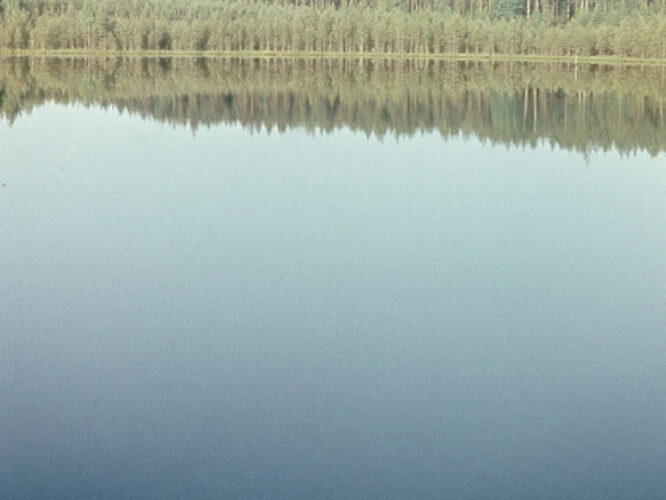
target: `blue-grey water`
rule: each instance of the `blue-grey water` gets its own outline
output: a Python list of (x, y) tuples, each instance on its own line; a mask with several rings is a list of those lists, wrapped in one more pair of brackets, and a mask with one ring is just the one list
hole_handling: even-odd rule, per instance
[(93, 106), (45, 104), (0, 127), (0, 499), (139, 499), (224, 498), (661, 499), (666, 493), (666, 154), (595, 152), (584, 155), (539, 142), (534, 147), (494, 146), (471, 136), (446, 139), (432, 133), (382, 140), (342, 127), (326, 135), (295, 128), (270, 134), (227, 123), (196, 131)]

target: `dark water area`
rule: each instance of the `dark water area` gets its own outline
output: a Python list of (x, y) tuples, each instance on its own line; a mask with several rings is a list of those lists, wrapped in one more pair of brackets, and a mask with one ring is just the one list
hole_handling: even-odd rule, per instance
[(666, 485), (666, 169), (659, 69), (509, 67), (415, 66), (348, 68), (340, 61), (283, 62), (254, 61), (13, 59), (0, 61), (0, 499), (232, 498), (661, 499)]

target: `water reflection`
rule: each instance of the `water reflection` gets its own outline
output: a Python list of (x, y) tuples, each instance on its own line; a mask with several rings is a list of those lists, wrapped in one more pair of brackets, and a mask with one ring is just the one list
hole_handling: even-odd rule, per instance
[[(306, 132), (351, 127), (373, 134), (405, 134), (434, 127), (532, 144), (541, 137), (582, 149), (597, 147), (585, 137), (638, 149), (638, 139), (659, 148), (655, 123), (639, 131), (632, 124), (649, 122), (636, 99), (657, 103), (639, 69), (592, 78), (572, 71), (556, 90), (536, 80), (538, 68), (504, 67), (485, 75), (482, 67), (410, 69), (408, 63), (353, 70), (342, 62), (126, 61), (14, 60), (3, 74), (3, 105), (11, 117), (46, 101), (86, 103), (92, 107), (47, 104), (9, 125), (0, 126), (0, 232), (0, 500), (241, 498), (442, 499), (661, 499), (666, 488), (663, 453), (666, 448), (666, 307), (666, 173), (663, 154), (574, 153), (549, 146), (508, 148), (430, 134), (384, 141), (345, 129), (325, 134)], [(547, 136), (545, 124), (573, 124), (581, 134)], [(593, 118), (617, 118), (599, 130), (589, 127)], [(286, 134), (247, 132), (279, 125)], [(636, 93), (620, 90), (620, 81), (635, 82)]]
[(445, 138), (458, 135), (472, 135), (495, 143), (533, 147), (542, 140), (559, 147), (584, 152), (615, 148), (622, 152), (644, 150), (654, 154), (666, 150), (666, 123), (663, 110), (666, 98), (665, 67), (611, 67), (546, 64), (491, 63), (402, 60), (288, 59), (213, 59), (115, 58), (93, 59), (59, 58), (11, 58), (0, 60), (0, 117), (13, 122), (19, 115), (50, 101), (111, 107), (164, 122), (197, 128), (220, 123), (239, 123), (249, 129), (284, 130), (295, 127), (328, 132), (344, 126), (371, 135), (410, 136), (419, 132), (437, 132)]

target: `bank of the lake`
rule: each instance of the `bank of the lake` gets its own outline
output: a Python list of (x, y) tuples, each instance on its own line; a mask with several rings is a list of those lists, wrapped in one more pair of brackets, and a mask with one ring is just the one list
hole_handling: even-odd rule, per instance
[(220, 50), (129, 50), (61, 49), (5, 49), (0, 51), (0, 57), (19, 57), (98, 58), (102, 57), (163, 58), (258, 58), (349, 59), (355, 60), (400, 59), (485, 62), (550, 63), (563, 63), (585, 65), (666, 66), (666, 58), (651, 58), (616, 56), (543, 55), (488, 53), (434, 53), (351, 52), (285, 51), (251, 50), (234, 51)]

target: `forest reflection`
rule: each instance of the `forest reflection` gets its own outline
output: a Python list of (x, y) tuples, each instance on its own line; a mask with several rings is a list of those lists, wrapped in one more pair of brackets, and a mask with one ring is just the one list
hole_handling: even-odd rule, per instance
[(148, 58), (55, 58), (15, 57), (0, 59), (0, 118), (12, 123), (20, 115), (48, 102), (108, 107), (174, 125), (184, 125), (195, 129), (220, 123), (239, 124), (250, 130), (284, 131), (298, 126), (313, 132), (329, 132), (344, 126), (368, 135), (406, 137), (423, 132), (437, 132), (444, 138), (455, 136), (474, 136), (493, 143), (534, 147), (542, 143), (586, 153), (614, 148), (623, 153), (644, 150), (654, 155), (666, 149), (666, 122), (664, 115), (666, 84), (664, 67), (574, 65), (555, 63), (489, 63), (392, 59)]

